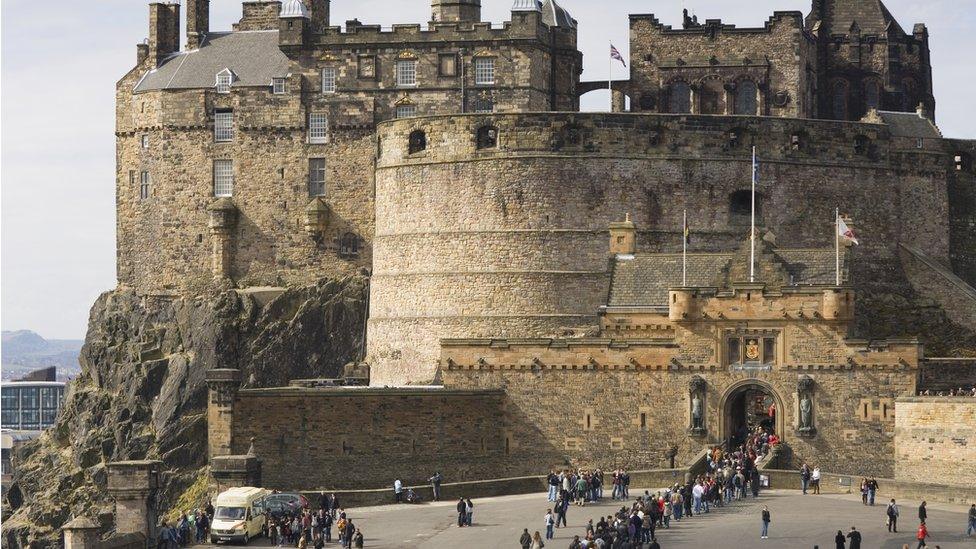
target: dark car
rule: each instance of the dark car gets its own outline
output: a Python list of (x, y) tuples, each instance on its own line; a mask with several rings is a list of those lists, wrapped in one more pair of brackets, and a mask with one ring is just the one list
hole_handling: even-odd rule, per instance
[(273, 517), (278, 517), (296, 514), (309, 507), (309, 503), (307, 499), (300, 494), (294, 493), (276, 493), (268, 496), (262, 501), (262, 506), (267, 513)]

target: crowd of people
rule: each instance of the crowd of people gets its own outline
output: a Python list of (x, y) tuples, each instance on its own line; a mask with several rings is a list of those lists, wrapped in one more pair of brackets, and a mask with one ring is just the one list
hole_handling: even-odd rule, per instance
[(160, 547), (166, 549), (188, 546), (195, 543), (202, 543), (206, 541), (214, 514), (214, 508), (209, 500), (204, 507), (196, 510), (189, 510), (180, 514), (179, 518), (172, 525), (165, 520), (161, 523), (158, 535)]
[(291, 512), (273, 513), (266, 514), (264, 532), (273, 546), (280, 547), (288, 546), (303, 549), (310, 547), (320, 549), (333, 541), (333, 528), (336, 535), (336, 541), (344, 548), (362, 548), (364, 544), (364, 535), (341, 506), (338, 495), (321, 493), (318, 510), (298, 509)]
[(918, 396), (960, 397), (976, 397), (976, 385), (975, 385), (969, 389), (966, 389), (962, 387), (955, 389), (951, 389), (947, 391), (937, 391), (927, 390), (919, 391)]

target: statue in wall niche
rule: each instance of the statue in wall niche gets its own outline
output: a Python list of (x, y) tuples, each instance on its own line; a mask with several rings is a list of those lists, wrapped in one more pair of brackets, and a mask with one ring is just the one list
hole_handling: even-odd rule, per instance
[(707, 432), (705, 426), (705, 397), (706, 383), (704, 379), (699, 376), (693, 376), (689, 383), (691, 425), (689, 430), (690, 434), (697, 435), (703, 435)]
[(814, 381), (810, 376), (803, 375), (798, 379), (797, 390), (799, 401), (799, 415), (798, 434), (801, 436), (814, 436), (816, 432), (813, 421), (813, 401)]

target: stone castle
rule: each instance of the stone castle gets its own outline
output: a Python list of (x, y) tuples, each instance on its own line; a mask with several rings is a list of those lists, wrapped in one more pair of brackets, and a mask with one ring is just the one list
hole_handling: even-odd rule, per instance
[[(265, 291), (363, 272), (370, 282), (366, 357), (371, 388), (244, 387), (232, 365), (213, 364), (208, 422), (211, 458), (244, 454), (250, 445), (265, 462), (265, 481), (286, 489), (347, 488), (392, 474), (420, 478), (438, 466), (459, 480), (530, 474), (562, 462), (658, 467), (669, 455), (689, 464), (705, 446), (726, 441), (755, 419), (757, 408), (776, 408), (774, 426), (796, 458), (816, 460), (829, 471), (896, 476), (896, 404), (924, 388), (976, 382), (976, 369), (940, 359), (976, 355), (976, 141), (943, 138), (936, 124), (927, 29), (920, 23), (907, 33), (879, 0), (814, 0), (810, 14), (776, 11), (762, 27), (746, 28), (685, 16), (680, 30), (664, 25), (653, 15), (630, 15), (630, 78), (612, 83), (612, 113), (580, 113), (579, 97), (609, 83), (580, 81), (584, 59), (577, 46), (577, 20), (554, 0), (515, 0), (510, 21), (500, 26), (481, 21), (481, 0), (432, 0), (431, 22), (388, 29), (354, 20), (332, 26), (329, 0), (247, 1), (232, 32), (209, 30), (209, 0), (187, 0), (185, 48), (181, 48), (179, 4), (151, 3), (149, 39), (138, 47), (137, 64), (117, 85), (118, 285), (149, 297), (186, 296), (216, 288)], [(834, 210), (839, 207), (863, 242), (835, 251)], [(756, 204), (758, 230), (750, 238), (752, 149), (760, 159)], [(335, 468), (308, 462), (306, 442), (328, 454)], [(689, 213), (690, 253), (682, 259), (682, 218)], [(854, 439), (870, 449), (872, 460), (846, 450)], [(913, 425), (903, 426), (903, 446), (911, 445)], [(748, 275), (754, 238), (756, 276)], [(308, 436), (283, 436), (298, 424)]]

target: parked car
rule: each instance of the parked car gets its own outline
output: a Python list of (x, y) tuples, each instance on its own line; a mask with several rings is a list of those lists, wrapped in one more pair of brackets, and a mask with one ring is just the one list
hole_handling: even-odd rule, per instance
[(279, 517), (288, 514), (294, 514), (309, 507), (309, 503), (307, 499), (300, 494), (294, 493), (274, 493), (265, 497), (262, 503), (263, 508), (271, 517)]

